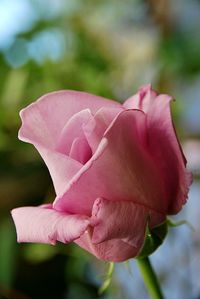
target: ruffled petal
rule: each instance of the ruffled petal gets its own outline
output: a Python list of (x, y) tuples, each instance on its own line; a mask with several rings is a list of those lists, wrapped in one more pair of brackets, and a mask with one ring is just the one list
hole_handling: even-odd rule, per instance
[(141, 88), (137, 94), (129, 99), (124, 103), (124, 107), (130, 109), (137, 108), (142, 110), (146, 113), (147, 117), (148, 144), (149, 150), (156, 165), (160, 172), (160, 176), (162, 177), (164, 184), (168, 202), (168, 214), (175, 214), (181, 209), (183, 204), (186, 202), (189, 186), (192, 181), (192, 174), (186, 170), (186, 160), (184, 156), (180, 145), (176, 135), (171, 116), (170, 107), (170, 103), (173, 98), (168, 95), (162, 94), (158, 95), (155, 91), (152, 90), (150, 84)]
[(136, 247), (140, 249), (144, 241), (145, 234), (147, 223), (150, 217), (149, 212), (147, 208), (141, 205), (136, 204), (130, 201), (122, 201), (114, 202), (100, 198), (95, 201), (93, 208), (91, 220), (91, 224), (94, 228), (92, 238), (92, 243), (96, 244), (113, 239), (121, 239), (132, 246)]
[(121, 112), (105, 133), (103, 138), (98, 148), (93, 156), (82, 168), (67, 187), (63, 195), (59, 196), (54, 203), (54, 208), (60, 210), (69, 211), (73, 213), (82, 213), (87, 215), (91, 215), (92, 207), (96, 198), (100, 197), (115, 201), (130, 200), (136, 203), (141, 204), (165, 215), (167, 204), (163, 188), (162, 179), (157, 171), (157, 165), (155, 165), (147, 151), (146, 120), (145, 114), (141, 111), (137, 110), (130, 110)]
[(119, 239), (114, 239), (103, 242), (99, 244), (93, 244), (92, 241), (92, 229), (89, 228), (80, 238), (75, 241), (75, 243), (95, 256), (99, 259), (102, 260), (113, 262), (122, 262), (134, 257), (135, 257), (139, 254), (138, 249)]
[(73, 241), (80, 237), (86, 230), (89, 224), (89, 221), (87, 217), (79, 215), (72, 215), (61, 213), (49, 208), (50, 206), (46, 205), (43, 207), (23, 207), (12, 210), (12, 216), (15, 223), (17, 234), (17, 242), (32, 242), (41, 243), (54, 244), (58, 241), (65, 243)]

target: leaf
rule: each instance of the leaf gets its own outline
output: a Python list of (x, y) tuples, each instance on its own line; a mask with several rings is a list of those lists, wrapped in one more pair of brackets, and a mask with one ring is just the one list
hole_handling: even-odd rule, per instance
[(129, 260), (128, 260), (124, 262), (125, 266), (129, 273), (131, 277), (134, 277), (130, 264)]
[(183, 225), (187, 225), (194, 233), (195, 229), (192, 225), (191, 223), (186, 220), (182, 220), (175, 222), (172, 220), (168, 218), (167, 221), (167, 223), (169, 227), (174, 227), (172, 228), (177, 227)]
[(101, 295), (106, 291), (110, 284), (112, 279), (112, 277), (114, 270), (114, 263), (112, 262), (110, 262), (108, 266), (108, 270), (105, 276), (105, 278), (101, 286), (98, 291), (98, 294)]

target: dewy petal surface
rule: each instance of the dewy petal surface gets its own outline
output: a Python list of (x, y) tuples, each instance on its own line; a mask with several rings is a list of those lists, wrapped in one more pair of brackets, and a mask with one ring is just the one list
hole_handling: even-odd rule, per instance
[(155, 164), (156, 164), (164, 183), (168, 204), (168, 209), (167, 213), (172, 214), (176, 214), (182, 207), (182, 206), (186, 201), (189, 186), (192, 180), (191, 174), (186, 169), (186, 161), (176, 135), (171, 116), (170, 107), (170, 103), (172, 99), (169, 95), (163, 94), (157, 95), (157, 93), (151, 89), (150, 84), (141, 88), (139, 92), (134, 96), (130, 98), (124, 103), (124, 107), (131, 109), (138, 108), (142, 110), (146, 113), (147, 117), (148, 147)]
[(12, 210), (12, 216), (16, 226), (17, 234), (17, 238), (18, 242), (30, 242), (43, 243), (54, 244), (58, 241), (65, 243), (71, 242), (78, 238), (84, 233), (87, 228), (89, 224), (88, 218), (84, 216), (76, 215), (70, 215), (63, 213), (58, 212), (52, 209), (49, 209), (47, 205), (43, 207), (23, 207)]
[(161, 213), (165, 213), (167, 204), (162, 184), (156, 167), (148, 153), (146, 141), (146, 120), (145, 115), (142, 111), (136, 110), (130, 110), (121, 112), (105, 133), (103, 138), (97, 150), (93, 156), (77, 174), (67, 188), (64, 194), (58, 197), (54, 204), (54, 208), (59, 210), (68, 211), (75, 213), (83, 213), (87, 215), (91, 215), (92, 207), (95, 199), (101, 197), (113, 201), (130, 200), (136, 203), (144, 205)]

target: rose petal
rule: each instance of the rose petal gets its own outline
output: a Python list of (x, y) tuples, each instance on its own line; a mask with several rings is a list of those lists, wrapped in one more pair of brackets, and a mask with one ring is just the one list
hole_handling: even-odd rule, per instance
[(189, 186), (193, 180), (191, 174), (185, 169), (186, 161), (179, 143), (176, 134), (171, 117), (170, 108), (170, 102), (173, 98), (164, 94), (158, 95), (152, 90), (150, 84), (141, 88), (137, 95), (127, 100), (123, 105), (127, 108), (141, 108), (147, 115), (147, 123), (149, 151), (150, 151), (153, 159), (159, 170), (164, 183), (165, 189), (168, 199), (168, 214), (176, 214), (182, 207), (182, 206), (186, 201)]
[(92, 156), (92, 152), (90, 147), (88, 144), (87, 140), (84, 138), (77, 138), (73, 141), (69, 155), (71, 158), (81, 163), (81, 164), (85, 164), (91, 157)]
[[(22, 127), (19, 133), (20, 139), (33, 143), (42, 157), (46, 164), (49, 170), (55, 188), (56, 194), (60, 194), (64, 192), (67, 184), (76, 173), (81, 169), (82, 165), (78, 162), (64, 154), (55, 150), (53, 145), (54, 141), (50, 142), (52, 136), (46, 127), (46, 124), (42, 118), (40, 118), (40, 112), (36, 105), (32, 104), (22, 112), (21, 116), (22, 118)], [(38, 134), (44, 134), (43, 140), (41, 141)], [(26, 139), (27, 133), (33, 139)], [(36, 134), (34, 136), (29, 134)], [(89, 113), (87, 110), (87, 116)], [(36, 121), (38, 118), (38, 124)], [(32, 123), (34, 119), (35, 123)]]
[(118, 114), (124, 110), (122, 106), (121, 107), (115, 108), (106, 108), (104, 107), (98, 110), (94, 116), (94, 117), (89, 119), (87, 123), (83, 125), (83, 129), (88, 142), (91, 148), (93, 153), (95, 152), (105, 132), (111, 123)]
[[(151, 109), (151, 107), (154, 103), (155, 97), (156, 99), (157, 93), (151, 88), (151, 84), (147, 84), (147, 85), (142, 86), (137, 93), (126, 100), (123, 105), (126, 109), (137, 109), (141, 110), (146, 113)], [(166, 95), (166, 96), (170, 97), (167, 95)], [(162, 118), (162, 115), (161, 116)]]
[[(91, 120), (92, 122), (93, 118), (93, 117), (89, 109), (85, 109), (77, 113), (70, 118), (62, 130), (56, 147), (56, 151), (58, 151), (64, 154), (69, 155), (73, 141), (78, 138), (81, 139), (86, 139), (85, 136), (83, 129), (84, 124)], [(88, 142), (87, 144), (87, 149), (88, 147)]]
[(146, 137), (146, 121), (145, 114), (138, 110), (130, 110), (123, 112), (119, 115), (108, 129), (97, 150), (93, 156), (82, 168), (73, 179), (66, 189), (65, 193), (57, 198), (54, 204), (54, 208), (61, 210), (67, 210), (73, 213), (82, 213), (87, 215), (91, 215), (92, 206), (96, 198), (102, 197), (107, 199), (116, 201), (127, 200), (131, 200), (136, 203), (141, 204), (147, 207), (163, 214), (166, 212), (167, 200), (163, 191), (162, 179), (157, 172), (157, 166), (153, 162), (147, 151)]
[(91, 224), (94, 228), (92, 238), (92, 243), (96, 244), (113, 239), (121, 239), (125, 242), (132, 246), (141, 248), (144, 241), (145, 233), (147, 224), (150, 216), (147, 208), (141, 205), (136, 204), (130, 201), (123, 201), (113, 202), (100, 198), (95, 201), (93, 208), (91, 220)]
[(49, 148), (55, 148), (57, 144), (60, 137), (60, 134), (67, 122), (73, 115), (80, 111), (89, 107), (93, 115), (102, 107), (120, 107), (121, 105), (114, 101), (105, 99), (105, 98), (90, 94), (82, 92), (66, 90), (67, 91), (63, 91), (53, 92), (45, 95), (21, 111), (20, 115), (22, 119), (22, 126), (19, 132), (19, 137), (21, 140), (35, 144), (38, 143)]
[(99, 244), (93, 244), (91, 240), (92, 238), (92, 229), (88, 229), (80, 238), (75, 241), (75, 243), (95, 256), (101, 260), (109, 261), (114, 262), (122, 262), (138, 255), (139, 251), (139, 248), (136, 248), (119, 239), (115, 239), (103, 242)]
[(89, 227), (87, 231), (78, 239), (74, 242), (80, 246), (102, 260), (117, 262), (121, 262), (137, 256), (140, 252), (143, 246), (145, 237), (147, 223), (152, 228), (165, 221), (165, 215), (160, 214), (145, 207), (134, 203), (130, 201), (110, 201), (100, 198), (95, 201), (93, 208), (91, 220), (90, 223), (93, 229)]
[(19, 208), (12, 210), (12, 216), (14, 220), (16, 226), (17, 234), (17, 238), (18, 242), (32, 242), (54, 244), (58, 241), (65, 243), (71, 242), (78, 238), (84, 233), (87, 228), (89, 224), (88, 218), (83, 216), (77, 215), (69, 215), (64, 213), (60, 213), (56, 211), (45, 206), (46, 207), (25, 207)]
[[(53, 203), (53, 206), (56, 210), (61, 211), (69, 211), (70, 213), (74, 213), (73, 211), (77, 209), (77, 210), (82, 211), (77, 214), (84, 214), (90, 216), (91, 216), (91, 214), (92, 206), (94, 202), (93, 198), (89, 195), (88, 191), (91, 192), (88, 189), (88, 186), (84, 186), (87, 189), (84, 193), (84, 188), (82, 189), (83, 185), (80, 190), (83, 191), (83, 199), (78, 190), (74, 190), (74, 197), (71, 198), (78, 198), (78, 200), (69, 200), (69, 193), (71, 189), (74, 185), (75, 186), (77, 181), (92, 167), (94, 161), (96, 161), (102, 154), (107, 146), (107, 140), (104, 138), (100, 144), (97, 150), (90, 160), (84, 165), (82, 167), (76, 174), (71, 181), (67, 183), (65, 190), (66, 191), (62, 194), (58, 195)], [(93, 189), (93, 185), (89, 186)], [(94, 189), (96, 189), (96, 185), (95, 184)]]
[[(73, 91), (60, 91), (58, 92), (51, 93), (42, 97), (37, 101), (21, 111), (20, 114), (22, 121), (22, 125), (19, 131), (19, 139), (34, 144), (44, 160), (50, 172), (57, 195), (64, 192), (67, 184), (74, 175), (82, 166), (79, 162), (69, 158), (69, 157), (63, 155), (56, 150), (59, 142), (62, 146), (61, 138), (64, 131), (62, 131), (70, 117), (80, 111), (89, 107), (94, 114), (101, 106), (114, 107), (122, 106), (116, 102), (93, 95), (85, 93)], [(86, 115), (90, 114), (87, 109)], [(64, 148), (62, 152), (66, 153)], [(70, 131), (69, 137), (72, 133)]]
[(42, 157), (48, 168), (54, 185), (55, 191), (57, 195), (62, 194), (65, 190), (68, 184), (74, 176), (82, 167), (82, 164), (74, 159), (63, 154), (46, 148), (42, 146), (38, 145), (37, 144), (37, 149)]

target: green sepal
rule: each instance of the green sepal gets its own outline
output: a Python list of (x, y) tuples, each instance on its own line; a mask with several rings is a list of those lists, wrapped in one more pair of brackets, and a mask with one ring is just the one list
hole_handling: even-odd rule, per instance
[(114, 271), (114, 262), (109, 262), (108, 265), (108, 269), (103, 282), (98, 291), (98, 295), (102, 295), (108, 288), (112, 280), (112, 276)]
[(186, 220), (182, 220), (175, 222), (172, 220), (168, 218), (167, 221), (168, 226), (173, 228), (176, 227), (183, 225), (187, 225), (192, 231), (195, 231), (195, 229), (192, 225), (191, 223)]
[(149, 228), (147, 224), (146, 232), (146, 236), (144, 244), (139, 254), (136, 258), (144, 258), (152, 254), (163, 242), (167, 234), (168, 230), (168, 223), (166, 220), (165, 222), (158, 226), (152, 229)]

